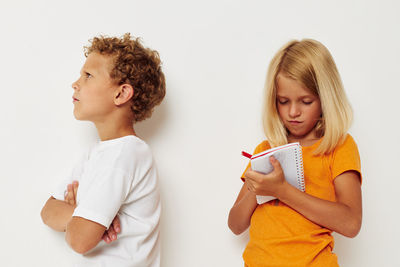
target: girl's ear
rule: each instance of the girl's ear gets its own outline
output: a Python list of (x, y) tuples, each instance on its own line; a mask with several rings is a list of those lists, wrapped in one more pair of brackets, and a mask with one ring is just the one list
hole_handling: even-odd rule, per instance
[(132, 98), (134, 91), (133, 87), (129, 84), (121, 84), (115, 92), (114, 101), (115, 105), (119, 106), (124, 104), (130, 100)]

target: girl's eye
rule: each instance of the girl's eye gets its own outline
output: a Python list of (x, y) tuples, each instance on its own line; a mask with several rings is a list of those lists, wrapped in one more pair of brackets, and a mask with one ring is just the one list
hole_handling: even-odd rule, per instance
[(303, 102), (305, 105), (309, 105), (313, 103), (313, 101), (307, 101), (303, 100)]
[(287, 102), (288, 104), (288, 100), (278, 100), (278, 103), (282, 105), (286, 104)]

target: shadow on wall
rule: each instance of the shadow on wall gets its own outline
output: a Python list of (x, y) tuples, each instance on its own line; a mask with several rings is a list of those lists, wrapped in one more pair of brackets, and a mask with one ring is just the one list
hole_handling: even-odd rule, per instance
[(137, 134), (140, 138), (144, 140), (148, 143), (151, 143), (152, 139), (158, 135), (162, 130), (165, 125), (167, 116), (168, 116), (168, 110), (166, 101), (163, 101), (160, 106), (155, 107), (155, 108), (151, 117), (135, 125), (135, 130)]

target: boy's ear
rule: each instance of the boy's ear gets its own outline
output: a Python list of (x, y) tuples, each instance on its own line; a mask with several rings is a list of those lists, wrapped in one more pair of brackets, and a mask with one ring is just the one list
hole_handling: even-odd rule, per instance
[(119, 86), (115, 93), (114, 100), (115, 105), (119, 106), (124, 104), (130, 100), (132, 98), (134, 91), (133, 87), (129, 84), (123, 84)]

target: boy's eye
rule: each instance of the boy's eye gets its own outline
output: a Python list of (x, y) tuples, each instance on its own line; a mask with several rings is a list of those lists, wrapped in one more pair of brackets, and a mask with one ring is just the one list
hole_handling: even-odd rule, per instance
[(93, 76), (91, 74), (86, 72), (85, 74), (86, 78), (89, 78)]

